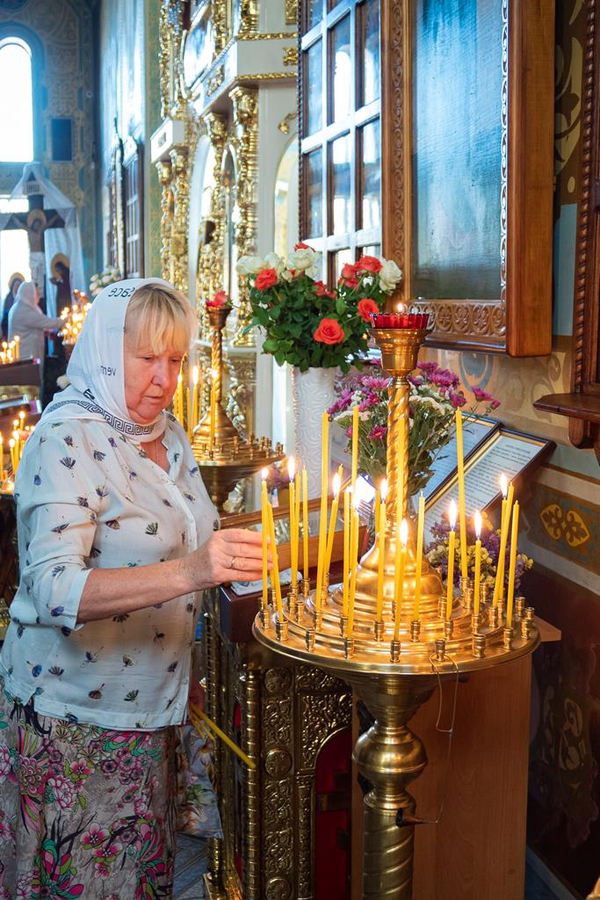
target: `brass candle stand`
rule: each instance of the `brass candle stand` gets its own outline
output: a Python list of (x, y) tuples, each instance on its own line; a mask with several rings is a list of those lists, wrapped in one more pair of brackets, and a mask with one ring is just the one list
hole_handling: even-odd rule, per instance
[(422, 559), (418, 616), (415, 609), (416, 572), (414, 530), (409, 531), (398, 634), (393, 633), (397, 599), (394, 595), (395, 550), (398, 531), (396, 500), (401, 490), (401, 518), (407, 515), (409, 384), (407, 377), (416, 366), (418, 353), (425, 337), (425, 329), (372, 329), (382, 352), (382, 364), (392, 378), (389, 394), (387, 479), (388, 483), (386, 542), (383, 583), (383, 618), (377, 621), (378, 541), (361, 559), (358, 570), (352, 630), (343, 610), (341, 588), (325, 592), (320, 610), (316, 613), (314, 593), (306, 590), (286, 611), (288, 629), (278, 627), (272, 610), (255, 618), (254, 633), (259, 642), (293, 659), (328, 670), (350, 683), (375, 718), (373, 726), (359, 738), (352, 754), (359, 771), (373, 785), (364, 802), (363, 900), (409, 900), (412, 896), (413, 851), (415, 802), (406, 788), (424, 769), (428, 760), (422, 743), (407, 724), (443, 679), (456, 678), (460, 674), (489, 668), (531, 653), (540, 642), (532, 611), (521, 597), (515, 605), (514, 627), (507, 627), (504, 607), (492, 607), (484, 591), (478, 617), (473, 616), (472, 590), (468, 582), (462, 583), (460, 593), (453, 597), (451, 615), (446, 617), (446, 594), (439, 575)]
[(212, 379), (211, 390), (211, 403), (193, 433), (192, 450), (201, 470), (204, 482), (214, 504), (221, 511), (230, 492), (241, 479), (245, 478), (283, 458), (283, 448), (280, 443), (273, 447), (270, 439), (257, 437), (251, 434), (249, 438), (244, 438), (232, 423), (222, 404), (223, 360), (222, 335), (231, 307), (207, 307), (207, 312), (212, 333), (211, 358)]

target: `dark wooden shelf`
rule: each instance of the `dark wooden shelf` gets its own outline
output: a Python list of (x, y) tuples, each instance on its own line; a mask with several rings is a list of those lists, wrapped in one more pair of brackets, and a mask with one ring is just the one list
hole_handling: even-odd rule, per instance
[(600, 426), (600, 396), (580, 393), (545, 394), (533, 403), (534, 408), (569, 417), (586, 421)]

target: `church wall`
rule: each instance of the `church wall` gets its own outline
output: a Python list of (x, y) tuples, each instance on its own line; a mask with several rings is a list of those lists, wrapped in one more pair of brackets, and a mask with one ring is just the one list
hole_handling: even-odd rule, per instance
[(484, 388), (503, 401), (497, 415), (510, 427), (556, 441), (556, 447), (521, 496), (523, 519), (520, 547), (534, 559), (534, 568), (524, 589), (529, 601), (541, 616), (562, 629), (562, 643), (543, 646), (534, 657), (534, 682), (528, 834), (529, 845), (571, 887), (586, 896), (600, 873), (597, 850), (600, 840), (600, 785), (598, 775), (600, 760), (600, 684), (596, 659), (600, 640), (600, 466), (593, 450), (574, 449), (569, 443), (566, 418), (535, 410), (532, 402), (545, 394), (570, 391), (571, 344), (580, 155), (582, 70), (586, 7), (580, 0), (557, 0), (557, 11), (554, 242), (553, 269), (553, 351), (548, 357), (517, 359), (491, 354), (442, 351), (429, 354), (460, 374), (463, 382)]
[[(75, 0), (46, 0), (42, 3), (29, 0), (19, 2), (0, 2), (0, 37), (18, 35), (28, 42), (33, 50), (34, 134), (35, 157), (47, 167), (50, 178), (62, 192), (72, 200), (78, 209), (86, 278), (96, 270), (96, 203), (94, 178), (95, 122), (93, 22), (91, 10), (86, 3)], [(73, 119), (73, 159), (69, 162), (53, 162), (51, 156), (51, 122), (54, 117), (64, 117)], [(23, 166), (18, 163), (1, 163), (0, 168), (0, 193), (9, 194), (20, 178)]]

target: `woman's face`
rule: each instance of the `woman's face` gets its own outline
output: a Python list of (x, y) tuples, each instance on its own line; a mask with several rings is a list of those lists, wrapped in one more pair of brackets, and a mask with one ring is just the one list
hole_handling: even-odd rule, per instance
[(159, 413), (169, 405), (175, 390), (183, 356), (179, 351), (168, 349), (156, 356), (149, 348), (134, 346), (128, 342), (126, 336), (124, 346), (124, 380), (126, 405), (131, 419), (138, 424), (148, 424), (155, 420)]
[(13, 297), (16, 297), (16, 295), (20, 286), (23, 282), (19, 279), (15, 279), (12, 286), (12, 293)]

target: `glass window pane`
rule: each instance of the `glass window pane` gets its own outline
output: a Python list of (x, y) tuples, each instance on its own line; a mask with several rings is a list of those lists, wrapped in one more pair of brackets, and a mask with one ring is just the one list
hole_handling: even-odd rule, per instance
[(303, 93), (304, 115), (304, 136), (312, 134), (319, 130), (322, 126), (323, 89), (322, 84), (322, 43), (320, 39), (304, 53), (304, 88)]
[(323, 0), (306, 0), (304, 5), (305, 11), (305, 31), (308, 31), (320, 22), (322, 18), (323, 4)]
[(33, 122), (31, 52), (29, 46), (19, 38), (10, 37), (0, 41), (0, 109), (0, 160), (7, 162), (27, 162), (33, 160)]
[(352, 251), (349, 247), (336, 252), (334, 255), (334, 280), (336, 281), (340, 277), (343, 266), (347, 263), (354, 264), (354, 256)]
[(320, 148), (304, 156), (304, 175), (303, 180), (306, 186), (306, 219), (307, 237), (320, 237), (324, 231), (323, 220), (322, 184), (323, 177), (322, 162), (322, 152)]
[(358, 247), (357, 252), (358, 257), (367, 255), (379, 257), (381, 254), (381, 244), (372, 244), (370, 245), (365, 245), (361, 247)]
[(379, 0), (367, 0), (359, 8), (357, 37), (361, 55), (361, 79), (360, 104), (365, 105), (379, 98), (380, 94), (380, 47), (379, 24)]
[(330, 30), (329, 41), (329, 52), (328, 77), (331, 82), (331, 89), (330, 94), (332, 106), (330, 113), (330, 121), (339, 122), (348, 116), (351, 111), (352, 81), (353, 77), (350, 47), (350, 16), (345, 16)]
[(380, 120), (376, 119), (368, 123), (361, 129), (360, 140), (360, 181), (361, 189), (359, 202), (360, 210), (360, 228), (380, 227), (380, 219), (381, 149), (380, 132)]
[(351, 136), (347, 134), (331, 142), (329, 149), (329, 172), (331, 184), (331, 220), (329, 234), (341, 234), (352, 230), (351, 219)]

